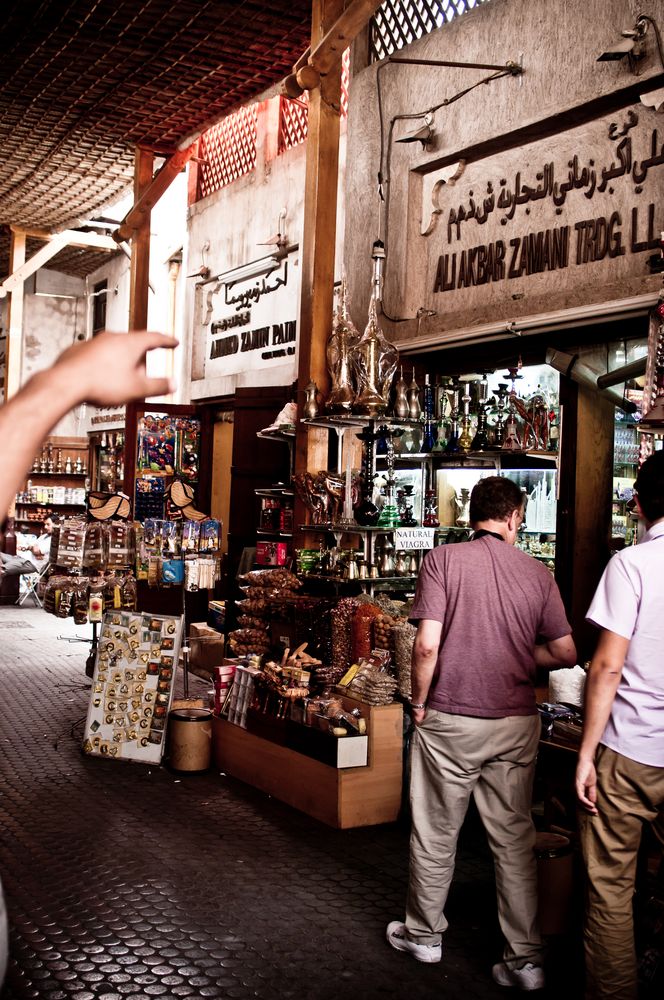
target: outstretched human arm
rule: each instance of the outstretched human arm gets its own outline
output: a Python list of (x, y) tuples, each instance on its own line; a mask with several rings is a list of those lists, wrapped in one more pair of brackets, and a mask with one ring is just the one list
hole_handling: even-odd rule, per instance
[(585, 689), (584, 723), (582, 740), (579, 752), (576, 774), (576, 791), (580, 804), (593, 815), (597, 815), (595, 753), (607, 723), (620, 681), (625, 658), (630, 640), (608, 630), (602, 630), (596, 651), (589, 668)]
[[(442, 623), (434, 620), (424, 619), (419, 622), (413, 649), (411, 665), (411, 688), (412, 692), (411, 701), (413, 705), (425, 705), (435, 670), (438, 654), (442, 629)], [(413, 721), (417, 725), (424, 719), (425, 708), (412, 708)]]
[(4, 517), (42, 442), (58, 421), (73, 407), (83, 402), (101, 405), (118, 405), (131, 400), (166, 394), (174, 388), (167, 378), (149, 378), (146, 373), (145, 362), (148, 351), (158, 348), (173, 349), (178, 342), (157, 332), (113, 333), (107, 331), (88, 341), (76, 344), (65, 351), (50, 368), (35, 375), (0, 409), (0, 452), (2, 467), (0, 482), (0, 519)]

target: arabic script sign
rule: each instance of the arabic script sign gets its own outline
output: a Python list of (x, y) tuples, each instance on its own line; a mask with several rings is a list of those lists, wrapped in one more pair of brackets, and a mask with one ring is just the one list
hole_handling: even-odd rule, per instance
[(251, 274), (252, 267), (248, 264), (246, 270), (251, 276), (239, 278), (231, 272), (220, 275), (200, 288), (203, 299), (200, 314), (206, 337), (205, 376), (221, 376), (282, 365), (289, 362), (295, 363), (296, 349), (297, 282), (293, 277), (298, 273), (294, 263), (287, 257), (280, 260), (267, 259), (261, 270), (261, 262), (257, 262), (256, 273)]
[[(426, 301), (437, 310), (471, 309), (479, 303), (505, 303), (507, 291), (513, 300), (551, 292), (560, 299), (576, 287), (579, 301), (593, 292), (592, 284), (625, 279), (617, 294), (634, 293), (649, 273), (645, 258), (635, 256), (659, 249), (660, 230), (664, 229), (664, 206), (661, 195), (664, 178), (664, 135), (660, 138), (654, 114), (645, 109), (627, 109), (618, 120), (601, 119), (552, 137), (471, 164), (459, 163), (425, 175), (422, 182), (422, 208), (420, 232), (426, 245)], [(418, 250), (408, 246), (412, 258), (411, 275), (416, 269)], [(566, 272), (562, 283), (551, 272)], [(474, 290), (486, 285), (482, 300)], [(472, 322), (481, 322), (481, 315), (474, 313)]]

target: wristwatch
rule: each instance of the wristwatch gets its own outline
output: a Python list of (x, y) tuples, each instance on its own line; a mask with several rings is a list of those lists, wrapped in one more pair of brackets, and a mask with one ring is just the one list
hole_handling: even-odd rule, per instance
[(427, 706), (424, 704), (410, 702), (410, 708), (420, 710), (425, 708)]

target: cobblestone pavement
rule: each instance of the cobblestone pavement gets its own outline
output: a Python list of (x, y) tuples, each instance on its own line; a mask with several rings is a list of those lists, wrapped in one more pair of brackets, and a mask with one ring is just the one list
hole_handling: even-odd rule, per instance
[[(1, 1000), (120, 1000), (124, 998), (183, 997), (335, 1000), (359, 997), (445, 1000), (508, 997), (512, 994), (490, 982), (490, 967), (500, 956), (492, 868), (481, 831), (470, 821), (461, 836), (456, 877), (447, 912), (450, 921), (441, 965), (424, 965), (391, 950), (383, 938), (386, 923), (403, 915), (407, 870), (408, 833), (406, 823), (347, 831), (331, 829), (216, 771), (179, 778), (164, 768), (84, 757), (79, 746), (90, 693), (84, 667), (88, 646), (61, 639), (90, 631), (50, 617), (38, 608), (0, 608), (0, 867), (11, 921), (10, 964)], [(549, 961), (549, 986), (543, 995), (571, 1000), (580, 995), (578, 930), (568, 940), (555, 942)], [(189, 694), (200, 694), (208, 686), (193, 677)]]

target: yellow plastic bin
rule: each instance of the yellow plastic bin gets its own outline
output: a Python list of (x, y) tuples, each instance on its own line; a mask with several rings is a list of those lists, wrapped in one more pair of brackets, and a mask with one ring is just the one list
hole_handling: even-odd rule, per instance
[(201, 773), (209, 769), (211, 760), (212, 714), (208, 709), (198, 708), (181, 708), (170, 711), (168, 719), (169, 761), (171, 769), (178, 772), (189, 773)]
[(563, 835), (549, 832), (539, 832), (536, 836), (535, 852), (537, 860), (538, 884), (538, 914), (541, 933), (546, 936), (563, 934), (568, 930), (573, 891), (573, 865), (572, 848), (569, 838)]

